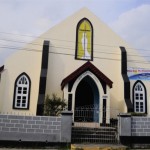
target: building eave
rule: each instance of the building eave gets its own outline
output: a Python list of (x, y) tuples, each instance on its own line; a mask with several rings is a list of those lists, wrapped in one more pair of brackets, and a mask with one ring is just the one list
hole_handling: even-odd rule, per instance
[(83, 73), (88, 70), (92, 72), (94, 74), (100, 79), (104, 81), (111, 89), (112, 87), (113, 82), (105, 75), (97, 68), (90, 62), (89, 61), (87, 62), (73, 72), (65, 78), (63, 79), (61, 84), (61, 88), (63, 91), (63, 89), (67, 83), (68, 83), (76, 78)]

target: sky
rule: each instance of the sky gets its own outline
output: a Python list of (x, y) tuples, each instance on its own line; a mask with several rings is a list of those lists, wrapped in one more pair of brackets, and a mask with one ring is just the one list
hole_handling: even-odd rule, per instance
[[(28, 42), (32, 40), (31, 36), (32, 37), (36, 37), (45, 32), (50, 28), (64, 19), (69, 16), (81, 9), (82, 7), (86, 7), (105, 23), (130, 44), (134, 47), (138, 49), (145, 49), (150, 51), (150, 0), (0, 0), (0, 66), (4, 64), (5, 59), (12, 53), (13, 53), (16, 47), (21, 47), (22, 45), (19, 41), (23, 41)], [(9, 49), (9, 47), (14, 47), (14, 49)]]

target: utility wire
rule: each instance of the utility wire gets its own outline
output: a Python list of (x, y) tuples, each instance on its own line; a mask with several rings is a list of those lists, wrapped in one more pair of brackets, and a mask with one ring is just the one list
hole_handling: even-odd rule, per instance
[[(94, 58), (101, 59), (110, 60), (117, 61), (121, 61), (121, 59), (115, 59), (104, 57), (92, 57)], [(64, 55), (74, 56), (74, 54), (64, 53), (56, 52), (50, 51), (49, 53), (55, 54)], [(31, 49), (22, 49), (20, 50), (31, 52), (43, 52), (41, 50)], [(148, 62), (135, 60), (128, 60), (128, 62), (141, 63), (146, 64), (150, 64)], [(15, 48), (10, 48), (13, 49), (17, 49)], [(80, 56), (80, 55), (79, 54), (79, 56)]]
[[(93, 56), (93, 58), (102, 59), (108, 60), (121, 61), (121, 59), (115, 59), (104, 57), (97, 57)], [(142, 61), (132, 60), (128, 60), (128, 62), (141, 63), (146, 64), (150, 64), (148, 62)], [(74, 56), (74, 54), (63, 53), (57, 52), (48, 52), (51, 53), (56, 54), (67, 55)], [(79, 54), (79, 56), (80, 56), (80, 55)]]
[[(42, 40), (48, 39), (43, 37), (44, 38), (42, 38), (38, 36), (32, 36), (21, 34), (16, 34), (4, 32), (0, 32), (0, 34), (6, 34), (20, 36), (34, 38), (44, 39)], [(6, 39), (0, 39), (1, 40), (2, 40), (20, 43), (31, 44), (27, 42), (22, 41), (18, 41)], [(20, 48), (25, 51), (30, 51), (41, 52), (41, 50), (34, 49), (30, 49)], [(50, 53), (57, 54), (66, 55), (75, 56), (72, 54), (68, 54), (60, 53), (52, 52), (48, 52)], [(132, 49), (149, 51), (148, 49), (144, 49), (134, 48), (126, 48), (128, 49)], [(134, 66), (130, 66), (131, 68), (135, 68), (140, 69)], [(32, 43), (32, 45), (38, 45), (40, 44), (34, 43)], [(97, 58), (100, 59), (105, 59), (109, 60), (110, 59), (104, 58)], [(18, 50), (18, 47), (15, 47), (10, 49), (16, 49), (17, 48)], [(3, 48), (11, 48), (9, 47), (0, 47)], [(137, 55), (129, 55), (131, 56), (139, 56)], [(57, 39), (51, 39), (54, 40), (59, 40)], [(105, 45), (99, 45), (102, 46), (107, 46)], [(141, 68), (144, 69), (149, 69), (147, 68)], [(70, 42), (74, 42), (72, 41), (67, 41)], [(146, 57), (150, 57), (148, 56), (143, 56)], [(119, 61), (121, 60), (117, 60), (115, 61)], [(111, 47), (113, 46), (108, 46)], [(41, 46), (43, 46), (42, 44)], [(127, 53), (129, 54), (129, 52)]]
[[(71, 41), (67, 40), (57, 39), (46, 37), (40, 37), (40, 35), (38, 36), (31, 36), (23, 34), (17, 34), (5, 32), (0, 32), (2, 34), (7, 34), (19, 36), (21, 36), (25, 37), (23, 36), (28, 37), (37, 38), (45, 40), (46, 39), (54, 40), (59, 41), (71, 42), (75, 43), (75, 41)], [(97, 45), (107, 47), (111, 47), (118, 48), (118, 46), (112, 45), (105, 45), (101, 44), (93, 43), (93, 45)], [(146, 49), (135, 48), (125, 47), (128, 49), (135, 49), (141, 51), (150, 51), (150, 50)], [(78, 43), (80, 43), (79, 41)]]
[(16, 40), (1, 38), (3, 39), (0, 39), (2, 41), (12, 42), (19, 43), (29, 44), (34, 45), (36, 45), (43, 46), (37, 43), (32, 43), (24, 41), (16, 41)]
[[(34, 52), (40, 51), (41, 53), (41, 50), (33, 49), (24, 48), (18, 47), (12, 47), (5, 45), (6, 46), (1, 46), (0, 48), (16, 49), (26, 50), (31, 51), (36, 51)], [(6, 39), (0, 39), (1, 40), (9, 41), (13, 42), (22, 43), (34, 45), (44, 46), (37, 43), (28, 43), (23, 41), (19, 41)], [(94, 50), (94, 52), (108, 54), (119, 55), (121, 54), (114, 53), (102, 52)], [(66, 47), (50, 46), (52, 45), (49, 46), (51, 47), (64, 49), (75, 50), (70, 48)], [(144, 61), (135, 60), (127, 60), (130, 61), (134, 61), (135, 62), (136, 61), (136, 63), (142, 62)], [(116, 46), (105, 45), (101, 45), (99, 44), (97, 45), (110, 47), (114, 47)], [(58, 53), (56, 54), (62, 54), (69, 55), (71, 54), (63, 53)], [(134, 56), (141, 57), (139, 55), (127, 55), (130, 56)], [(103, 59), (115, 60), (117, 59), (105, 58)], [(21, 36), (27, 36), (25, 35), (18, 35)], [(141, 56), (144, 57), (150, 57), (148, 56)], [(99, 57), (93, 57), (96, 58), (101, 58)], [(63, 40), (61, 41), (65, 41), (67, 40)], [(73, 54), (72, 54), (73, 56), (75, 55)], [(5, 33), (8, 34), (10, 33)], [(29, 36), (32, 37), (34, 36)], [(0, 33), (2, 33), (1, 31)], [(146, 51), (148, 51), (147, 49)], [(117, 47), (118, 49), (118, 46)]]
[[(28, 43), (24, 41), (19, 41), (7, 39), (0, 39), (1, 40), (12, 42), (23, 43), (27, 44), (36, 45), (43, 46), (43, 45), (36, 43)], [(60, 48), (60, 47), (64, 49), (75, 50), (70, 47), (58, 46), (51, 46), (50, 44), (50, 47), (53, 47)], [(101, 53), (105, 53), (105, 52), (101, 52), (96, 49), (94, 49), (94, 52)], [(106, 52), (106, 54), (111, 54), (116, 55), (114, 54), (119, 55), (121, 54), (116, 53), (108, 53)], [(131, 55), (129, 56), (134, 56), (141, 57), (138, 55), (132, 55), (128, 54), (128, 56)], [(140, 55), (143, 57), (150, 57), (146, 55), (147, 56), (144, 56)], [(3, 45), (2, 44), (2, 46), (3, 46)]]
[[(28, 48), (16, 47), (8, 45), (3, 45), (1, 44), (0, 48), (14, 49), (20, 49), (18, 50), (24, 49), (26, 49), (31, 50)], [(54, 48), (63, 50), (66, 49), (73, 51), (74, 51), (76, 50), (72, 48), (57, 46), (53, 46), (51, 45), (49, 46)], [(100, 51), (96, 50), (98, 51), (94, 50), (95, 53), (99, 53), (112, 55), (116, 55), (121, 56), (121, 54), (108, 52)], [(128, 56), (141, 57), (148, 57), (149, 59), (150, 56), (146, 55), (145, 56), (141, 55), (142, 56), (138, 55), (134, 55), (128, 54)], [(41, 51), (41, 49), (30, 49), (32, 50), (36, 50), (34, 51), (38, 50)], [(41, 46), (43, 46), (42, 44)]]
[[(12, 42), (23, 43), (32, 45), (36, 45), (43, 46), (43, 45), (36, 43), (30, 43), (23, 41), (19, 41), (7, 39), (0, 39), (1, 40)], [(59, 47), (58, 48), (60, 47), (64, 49), (75, 50), (70, 47), (66, 47), (62, 46), (64, 47), (58, 46), (51, 46), (50, 44), (50, 47), (57, 47), (55, 48)], [(130, 56), (141, 57), (141, 56), (137, 55), (131, 55), (129, 54), (133, 54), (135, 53), (130, 53), (129, 51), (128, 56)], [(95, 49), (94, 48), (94, 52), (101, 53), (105, 53), (103, 52), (98, 52), (101, 50)], [(116, 55), (114, 54), (119, 55), (121, 54), (113, 53), (106, 53), (109, 54), (113, 54)], [(109, 45), (99, 45), (101, 46), (105, 46), (109, 47)], [(146, 51), (150, 52), (150, 50), (143, 50), (141, 51)], [(143, 56), (141, 53), (142, 56), (143, 57), (150, 57), (146, 55), (147, 56)], [(104, 49), (107, 50), (108, 52), (108, 49)], [(110, 48), (109, 51), (111, 50)], [(118, 48), (118, 47), (117, 46), (117, 48)]]

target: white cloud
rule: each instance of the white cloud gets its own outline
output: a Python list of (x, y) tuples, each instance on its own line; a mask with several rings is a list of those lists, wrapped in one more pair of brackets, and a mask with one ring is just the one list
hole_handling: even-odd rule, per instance
[(113, 29), (127, 41), (137, 48), (145, 49), (149, 49), (150, 51), (150, 41), (149, 43), (150, 35), (150, 5), (142, 5), (138, 7), (124, 13), (119, 16), (118, 20), (117, 20), (110, 25)]

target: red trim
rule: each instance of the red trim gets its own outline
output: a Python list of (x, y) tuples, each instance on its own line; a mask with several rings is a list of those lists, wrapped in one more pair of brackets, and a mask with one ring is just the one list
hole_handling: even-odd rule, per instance
[(4, 69), (4, 65), (0, 67), (0, 74)]
[(90, 71), (97, 76), (97, 78), (101, 79), (102, 80), (108, 85), (109, 85), (110, 88), (112, 88), (112, 86), (113, 82), (107, 77), (97, 68), (91, 63), (89, 61), (87, 62), (72, 73), (64, 79), (62, 80), (61, 87), (62, 91), (64, 87), (68, 82), (69, 82), (76, 78), (83, 73), (88, 70)]

